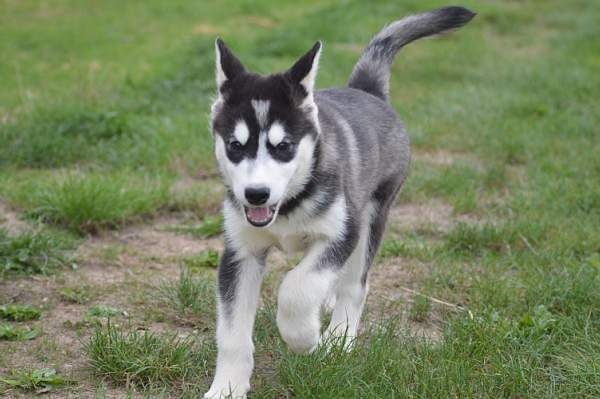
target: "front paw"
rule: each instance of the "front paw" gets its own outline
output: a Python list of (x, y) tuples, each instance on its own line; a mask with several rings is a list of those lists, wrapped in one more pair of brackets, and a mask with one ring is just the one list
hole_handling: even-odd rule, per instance
[(250, 387), (249, 383), (234, 383), (228, 380), (227, 382), (214, 380), (208, 392), (204, 394), (203, 398), (206, 399), (240, 399), (238, 398), (246, 399)]

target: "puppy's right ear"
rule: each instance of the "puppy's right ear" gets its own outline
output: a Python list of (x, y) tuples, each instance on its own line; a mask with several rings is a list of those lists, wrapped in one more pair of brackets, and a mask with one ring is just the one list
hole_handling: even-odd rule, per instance
[(230, 51), (221, 38), (217, 38), (215, 43), (216, 59), (216, 81), (218, 89), (220, 90), (225, 82), (245, 73), (245, 69), (237, 57)]

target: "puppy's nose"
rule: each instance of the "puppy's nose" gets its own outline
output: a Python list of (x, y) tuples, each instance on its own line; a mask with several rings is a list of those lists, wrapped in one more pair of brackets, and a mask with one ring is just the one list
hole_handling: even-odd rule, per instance
[(270, 189), (267, 187), (261, 186), (263, 187), (249, 187), (245, 189), (245, 196), (247, 200), (251, 205), (255, 205), (257, 206), (265, 204), (269, 198), (270, 193)]

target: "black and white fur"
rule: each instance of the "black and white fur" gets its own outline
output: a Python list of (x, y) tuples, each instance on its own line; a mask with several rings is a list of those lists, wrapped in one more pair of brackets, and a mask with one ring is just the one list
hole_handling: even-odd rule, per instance
[(278, 247), (286, 251), (304, 250), (304, 259), (283, 279), (278, 296), (277, 323), (282, 337), (292, 350), (309, 353), (320, 343), (320, 311), (327, 302), (334, 310), (324, 338), (345, 336), (350, 343), (356, 336), (368, 288), (367, 274), (381, 240), (388, 212), (407, 174), (409, 163), (409, 141), (402, 123), (388, 102), (390, 69), (394, 56), (401, 47), (413, 40), (462, 26), (475, 16), (469, 10), (459, 7), (447, 7), (407, 17), (387, 26), (371, 40), (357, 63), (346, 87), (314, 91), (314, 87), (322, 46), (319, 41), (286, 72), (267, 76), (249, 73), (219, 38), (216, 43), (216, 68), (218, 95), (211, 112), (216, 158), (227, 189), (224, 210), (225, 248), (218, 271), (217, 365), (214, 380), (204, 398), (244, 397), (249, 389), (253, 363), (252, 332), (267, 255), (271, 248)]

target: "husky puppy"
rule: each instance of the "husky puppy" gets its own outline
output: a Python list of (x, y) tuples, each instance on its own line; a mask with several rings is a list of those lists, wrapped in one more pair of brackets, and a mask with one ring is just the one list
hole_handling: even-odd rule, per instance
[(346, 337), (348, 343), (355, 339), (368, 288), (367, 274), (382, 238), (388, 213), (407, 175), (409, 164), (409, 141), (402, 123), (389, 103), (390, 68), (395, 54), (410, 41), (459, 27), (471, 20), (475, 14), (462, 7), (447, 7), (401, 19), (387, 26), (371, 40), (352, 71), (346, 87), (320, 90), (314, 88), (322, 45), (319, 41), (287, 71), (267, 76), (250, 73), (219, 38), (216, 42), (216, 76), (218, 95), (212, 107), (211, 117), (216, 157), (227, 191), (223, 206), (225, 247), (218, 271), (217, 365), (214, 380), (204, 398), (245, 397), (249, 389), (253, 363), (253, 326), (267, 254), (275, 246), (287, 251), (302, 250), (305, 258), (283, 278), (278, 295), (277, 324), (282, 338), (293, 351), (310, 353), (320, 342), (320, 310), (327, 301), (333, 307), (331, 320), (323, 338)]

